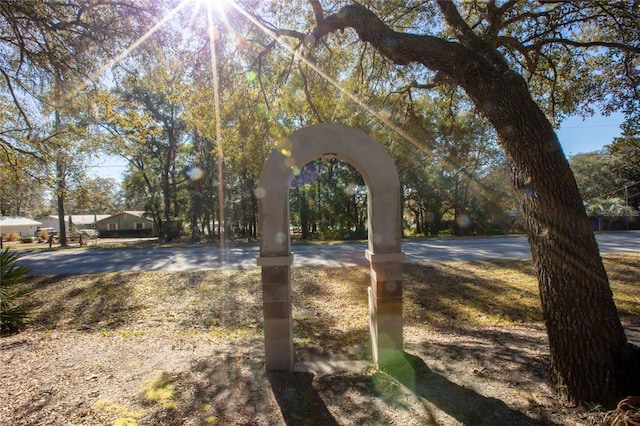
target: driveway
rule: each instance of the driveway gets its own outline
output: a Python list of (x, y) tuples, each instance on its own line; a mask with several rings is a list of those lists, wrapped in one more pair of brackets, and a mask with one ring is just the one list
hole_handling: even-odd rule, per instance
[[(32, 274), (76, 274), (131, 271), (175, 271), (250, 268), (255, 268), (259, 250), (256, 245), (221, 249), (217, 247), (132, 248), (108, 249), (72, 249), (21, 253), (19, 263), (31, 268)], [(403, 241), (402, 248), (407, 257), (406, 263), (437, 261), (472, 260), (516, 258), (530, 258), (530, 249), (525, 237), (519, 236), (498, 237), (431, 239)], [(317, 244), (293, 245), (294, 266), (333, 266), (367, 264), (364, 254), (367, 247), (366, 243), (343, 243), (339, 244)], [(596, 234), (600, 249), (603, 254), (640, 252), (640, 232), (616, 232)]]

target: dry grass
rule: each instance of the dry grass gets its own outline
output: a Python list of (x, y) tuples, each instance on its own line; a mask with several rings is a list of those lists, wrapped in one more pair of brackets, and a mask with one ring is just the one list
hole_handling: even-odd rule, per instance
[[(62, 276), (33, 276), (24, 284), (32, 294), (27, 306), (32, 310), (32, 326), (37, 330), (79, 330), (129, 334), (149, 333), (158, 328), (184, 333), (204, 332), (212, 336), (258, 337), (262, 326), (260, 270), (253, 269), (197, 272), (163, 273), (155, 272)], [(543, 322), (535, 275), (531, 262), (524, 260), (498, 260), (404, 265), (404, 323), (410, 327), (424, 327), (437, 330), (451, 330), (487, 325), (507, 326)], [(351, 359), (369, 358), (367, 295), (366, 288), (370, 285), (368, 267), (355, 266), (331, 268), (295, 268), (293, 272), (294, 336), (300, 359), (331, 355)], [(606, 256), (605, 261), (614, 295), (622, 321), (640, 316), (640, 278), (637, 267), (640, 262), (640, 255)]]
[(185, 332), (204, 331), (218, 333), (222, 328), (226, 331), (237, 331), (255, 329), (261, 324), (260, 275), (258, 270), (244, 271), (225, 270), (209, 272), (162, 273), (154, 272), (59, 276), (33, 276), (24, 285), (34, 293), (27, 303), (32, 312), (32, 325), (36, 330), (44, 329), (61, 331), (66, 330), (76, 330), (110, 332), (121, 330), (147, 332), (157, 328), (168, 329)]

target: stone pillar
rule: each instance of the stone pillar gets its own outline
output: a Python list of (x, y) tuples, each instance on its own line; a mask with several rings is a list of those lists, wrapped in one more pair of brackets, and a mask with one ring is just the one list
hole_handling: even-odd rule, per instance
[(262, 267), (263, 310), (264, 320), (265, 354), (266, 371), (282, 371), (293, 372), (294, 358), (292, 323), (291, 285), (291, 265), (293, 261), (293, 254), (288, 256), (258, 257), (257, 264)]
[(405, 256), (403, 252), (393, 253), (376, 254), (366, 250), (366, 257), (370, 262), (371, 286), (369, 290), (370, 331), (372, 342), (372, 356), (374, 364), (380, 369), (393, 363), (403, 356), (403, 331), (402, 308), (402, 266)]

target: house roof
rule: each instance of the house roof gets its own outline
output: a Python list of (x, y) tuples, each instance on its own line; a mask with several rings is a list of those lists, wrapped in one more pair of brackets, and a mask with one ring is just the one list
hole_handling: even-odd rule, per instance
[(143, 218), (145, 213), (147, 212), (143, 211), (125, 211), (122, 213), (125, 213), (136, 216)]
[(101, 222), (107, 219), (115, 217), (122, 215), (128, 215), (138, 217), (143, 220), (151, 222), (152, 221), (148, 218), (144, 217), (145, 211), (122, 211), (124, 212), (117, 213), (113, 215), (98, 220), (96, 223)]
[[(91, 224), (97, 221), (110, 217), (110, 215), (95, 215), (92, 214), (88, 215), (71, 215), (71, 223), (78, 225), (84, 225)], [(58, 215), (51, 215), (48, 217), (58, 220)], [(69, 215), (65, 215), (65, 222), (68, 223), (69, 219)]]
[(34, 220), (25, 218), (20, 216), (0, 216), (0, 226), (20, 226), (37, 225), (41, 225), (42, 223)]

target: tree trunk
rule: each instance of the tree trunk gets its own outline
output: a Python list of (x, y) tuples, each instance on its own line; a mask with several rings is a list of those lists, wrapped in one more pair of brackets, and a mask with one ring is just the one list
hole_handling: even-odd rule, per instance
[(309, 234), (309, 211), (310, 207), (308, 201), (308, 196), (305, 190), (300, 190), (299, 202), (300, 210), (300, 226), (301, 234), (300, 238), (305, 241), (308, 240)]
[(172, 237), (171, 220), (171, 187), (168, 172), (167, 174), (166, 169), (161, 179), (162, 183), (163, 212), (162, 217), (162, 225), (161, 225), (163, 240), (166, 242), (171, 241)]
[(207, 209), (207, 211), (205, 215), (205, 220), (207, 232), (207, 238), (211, 241), (215, 240), (215, 230), (212, 224), (215, 220), (215, 212), (212, 210)]
[(530, 95), (524, 80), (516, 73), (481, 75), (489, 69), (479, 70), (474, 79), (468, 73), (462, 86), (496, 128), (512, 168), (512, 181), (521, 202), (527, 235), (537, 273), (542, 307), (548, 334), (551, 354), (551, 378), (559, 393), (572, 402), (598, 401), (612, 406), (622, 395), (622, 388), (618, 374), (626, 342), (626, 337), (619, 319), (597, 244), (589, 223), (574, 177), (551, 125)]
[(526, 229), (539, 282), (541, 302), (549, 338), (551, 357), (551, 378), (560, 394), (572, 402), (599, 402), (612, 406), (625, 390), (621, 370), (626, 348), (626, 337), (619, 319), (597, 244), (590, 228), (576, 183), (552, 126), (531, 96), (524, 78), (510, 69), (498, 51), (477, 37), (461, 18), (452, 2), (443, 1), (438, 4), (447, 22), (461, 41), (452, 42), (436, 37), (395, 32), (365, 7), (358, 5), (345, 6), (340, 12), (318, 22), (314, 35), (317, 40), (327, 33), (348, 27), (354, 28), (362, 41), (371, 43), (378, 52), (400, 65), (416, 62), (441, 73), (446, 80), (463, 88), (477, 107), (495, 127), (512, 168), (512, 180), (521, 202)]
[[(64, 201), (66, 194), (66, 172), (62, 152), (62, 147), (59, 142), (57, 149), (56, 168), (56, 196), (58, 217), (59, 233), (58, 235), (60, 246), (65, 248), (67, 245), (67, 235), (66, 231)], [(55, 128), (55, 132), (57, 133), (61, 131), (61, 117), (58, 103), (60, 99), (59, 91), (61, 86), (61, 76), (59, 70), (56, 69), (55, 76), (55, 91), (56, 107), (54, 112)]]
[[(200, 229), (199, 226), (199, 220), (202, 214), (202, 192), (202, 185), (198, 176), (188, 173), (188, 178), (191, 180), (189, 185), (191, 192), (191, 237), (192, 241), (200, 241), (202, 237), (202, 232), (204, 228)], [(194, 171), (196, 167), (202, 170), (198, 160), (202, 157), (201, 146), (201, 140), (200, 135), (197, 129), (193, 129), (193, 151), (195, 159), (195, 164), (191, 170)]]

